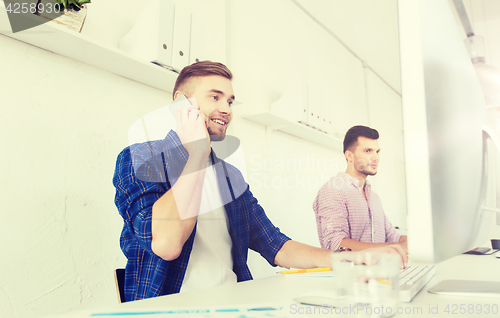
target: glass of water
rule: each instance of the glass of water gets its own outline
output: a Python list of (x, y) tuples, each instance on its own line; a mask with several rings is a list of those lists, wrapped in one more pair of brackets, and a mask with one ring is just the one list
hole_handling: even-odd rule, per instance
[(334, 288), (338, 298), (337, 306), (346, 307), (341, 309), (352, 314), (357, 317), (368, 317), (372, 318), (385, 317), (391, 317), (396, 314), (398, 303), (398, 293), (399, 289), (398, 278), (400, 270), (401, 257), (397, 254), (372, 253), (360, 252), (353, 252), (349, 253), (333, 253), (331, 258), (332, 262), (332, 269), (334, 273)]

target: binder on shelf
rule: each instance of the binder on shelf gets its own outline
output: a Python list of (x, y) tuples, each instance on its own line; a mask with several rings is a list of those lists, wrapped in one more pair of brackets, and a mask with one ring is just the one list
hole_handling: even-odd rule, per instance
[(189, 64), (191, 64), (205, 60), (205, 30), (206, 28), (205, 17), (199, 14), (195, 14), (193, 13), (191, 17), (191, 32), (190, 41)]
[(319, 119), (319, 125), (318, 129), (326, 133), (327, 131), (327, 118), (328, 98), (329, 96), (328, 91), (325, 87), (321, 87), (320, 98)]
[(309, 107), (307, 103), (307, 93), (306, 95), (306, 102), (301, 109), (301, 120), (298, 122), (305, 125), (308, 125), (309, 117)]
[(333, 97), (331, 93), (328, 93), (327, 96), (326, 113), (325, 111), (326, 117), (326, 124), (325, 129), (326, 127), (326, 133), (331, 134), (335, 133), (334, 132), (332, 121), (333, 111)]
[(172, 69), (173, 40), (174, 30), (174, 20), (175, 8), (173, 3), (167, 0), (150, 0), (141, 12), (134, 26), (129, 33), (122, 38), (119, 42), (119, 48), (124, 51), (143, 59), (160, 65), (166, 68)]
[(188, 65), (189, 61), (190, 53), (191, 18), (191, 14), (188, 10), (183, 7), (179, 5), (175, 5), (174, 23), (173, 32), (173, 42), (172, 65), (173, 68), (180, 71), (183, 68)]
[(300, 116), (297, 116), (300, 118), (299, 123), (306, 125), (308, 125), (309, 117), (308, 93), (308, 87), (309, 83), (307, 81), (303, 81), (302, 88), (302, 98), (301, 107), (299, 108), (300, 112)]
[(316, 129), (320, 129), (320, 123), (321, 101), (322, 103), (321, 96), (321, 91), (320, 87), (316, 84), (312, 83), (313, 84), (308, 85), (308, 125)]

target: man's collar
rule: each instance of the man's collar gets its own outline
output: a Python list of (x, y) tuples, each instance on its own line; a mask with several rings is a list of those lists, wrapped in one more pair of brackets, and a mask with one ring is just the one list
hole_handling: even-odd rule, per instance
[[(353, 185), (356, 189), (361, 189), (360, 185), (359, 184), (359, 180), (345, 172), (340, 172), (336, 175), (346, 180), (349, 184)], [(365, 180), (364, 186), (365, 188), (370, 186), (368, 180)]]

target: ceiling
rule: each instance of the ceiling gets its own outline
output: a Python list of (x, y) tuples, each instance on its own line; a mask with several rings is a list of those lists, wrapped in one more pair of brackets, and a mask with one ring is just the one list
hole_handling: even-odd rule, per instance
[[(329, 0), (293, 0), (298, 4), (318, 21), (335, 34), (338, 39), (358, 54), (359, 58), (366, 61), (372, 69), (387, 81), (396, 91), (400, 91), (399, 66), (399, 47), (397, 11), (397, 0), (380, 0), (374, 1), (366, 0), (333, 1)], [(470, 21), (475, 34), (483, 36), (485, 40), (486, 52), (486, 62), (500, 69), (500, 18), (500, 0), (463, 0)], [(458, 27), (465, 40), (466, 36), (457, 14), (452, 0), (448, 0), (451, 6), (453, 13), (456, 17)], [(367, 24), (371, 28), (366, 28)]]
[(490, 20), (500, 19), (500, 1), (496, 0), (462, 0), (467, 11), (472, 24), (480, 22), (484, 22)]
[[(486, 63), (500, 69), (500, 0), (462, 0), (466, 9), (474, 34), (483, 37), (485, 42), (485, 51)], [(467, 37), (461, 23), (457, 13), (453, 4), (453, 0), (448, 0), (451, 5), (458, 25), (464, 39)]]
[(400, 93), (399, 35), (398, 31), (397, 0), (350, 0), (346, 1), (318, 0), (291, 0), (314, 18), (318, 23), (328, 29), (338, 40), (355, 53), (358, 58), (366, 63), (370, 69), (388, 84), (391, 88)]

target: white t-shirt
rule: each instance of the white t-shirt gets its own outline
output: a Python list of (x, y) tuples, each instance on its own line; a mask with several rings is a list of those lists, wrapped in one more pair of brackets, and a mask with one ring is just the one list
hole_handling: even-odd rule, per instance
[(186, 271), (180, 292), (192, 290), (208, 288), (219, 285), (238, 282), (236, 275), (233, 271), (233, 261), (231, 253), (232, 247), (232, 242), (229, 234), (227, 216), (220, 197), (217, 178), (214, 167), (207, 167), (202, 192), (200, 208), (193, 245)]

